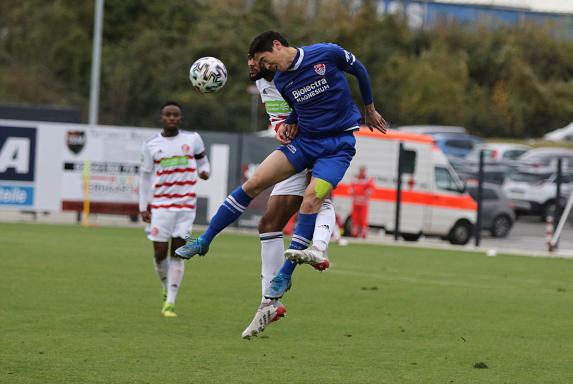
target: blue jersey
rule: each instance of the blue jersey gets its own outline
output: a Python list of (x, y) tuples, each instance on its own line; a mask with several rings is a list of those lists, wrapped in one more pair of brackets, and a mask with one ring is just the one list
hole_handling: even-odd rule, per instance
[(363, 65), (356, 59), (354, 55), (335, 44), (327, 43), (321, 43), (300, 48), (290, 68), (285, 72), (276, 72), (274, 82), (278, 90), (295, 112), (288, 122), (298, 121), (299, 132), (302, 136), (313, 137), (322, 137), (331, 136), (345, 131), (357, 129), (360, 123), (361, 115), (353, 100), (345, 72), (351, 73), (358, 78), (364, 103), (368, 104), (372, 103), (372, 99), (368, 75)]

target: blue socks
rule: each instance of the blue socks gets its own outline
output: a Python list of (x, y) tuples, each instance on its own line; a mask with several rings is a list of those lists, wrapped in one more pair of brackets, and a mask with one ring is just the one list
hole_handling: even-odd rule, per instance
[(218, 233), (231, 224), (244, 212), (252, 200), (252, 198), (246, 194), (240, 186), (231, 192), (231, 193), (225, 200), (211, 220), (206, 232), (200, 236), (201, 240), (209, 244)]
[[(317, 214), (307, 214), (299, 213), (297, 222), (293, 236), (288, 249), (295, 249), (300, 250), (305, 249), (310, 246), (314, 230)], [(291, 276), (297, 264), (287, 259), (279, 272)]]

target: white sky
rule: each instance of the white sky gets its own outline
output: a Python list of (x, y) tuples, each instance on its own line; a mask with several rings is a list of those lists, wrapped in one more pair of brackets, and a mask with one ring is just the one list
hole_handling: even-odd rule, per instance
[(563, 12), (564, 13), (573, 13), (573, 0), (439, 0), (439, 2), (466, 3), (474, 4), (495, 5), (509, 6), (513, 7), (526, 8), (536, 11)]

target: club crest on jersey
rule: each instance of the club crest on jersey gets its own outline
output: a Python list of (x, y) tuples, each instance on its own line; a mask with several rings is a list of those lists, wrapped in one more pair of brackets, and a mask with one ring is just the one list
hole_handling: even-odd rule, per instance
[(187, 144), (183, 144), (181, 148), (184, 153), (188, 153), (190, 150), (190, 146)]
[(323, 76), (325, 75), (326, 71), (326, 65), (324, 64), (315, 64), (314, 66), (314, 70), (318, 75)]

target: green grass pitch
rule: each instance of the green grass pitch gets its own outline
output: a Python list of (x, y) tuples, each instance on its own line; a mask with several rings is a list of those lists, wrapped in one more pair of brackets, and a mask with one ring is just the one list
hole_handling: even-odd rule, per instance
[(509, 256), (487, 257), (479, 253), (370, 245), (330, 246), (331, 269), (323, 274), (301, 265), (295, 274), (293, 289), (284, 298), (289, 316), (269, 326), (262, 336), (248, 342), (239, 336), (250, 321), (260, 300), (260, 265), (258, 237), (222, 234), (214, 243), (208, 256), (189, 260), (177, 304), (178, 319), (161, 318), (160, 286), (152, 266), (151, 245), (141, 230), (125, 228), (87, 228), (59, 225), (0, 224), (0, 383), (10, 383), (465, 383), (573, 383), (573, 261)]

